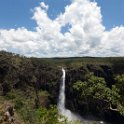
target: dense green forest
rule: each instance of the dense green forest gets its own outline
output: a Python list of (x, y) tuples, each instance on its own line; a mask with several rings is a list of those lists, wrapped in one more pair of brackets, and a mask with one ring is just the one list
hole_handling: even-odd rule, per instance
[[(109, 57), (105, 58), (85, 57), (61, 58), (38, 58), (21, 56), (16, 54), (2, 51), (0, 53), (0, 123), (6, 124), (4, 114), (6, 106), (13, 106), (14, 112), (15, 123), (20, 124), (68, 124), (73, 122), (68, 122), (66, 118), (58, 114), (57, 106), (61, 77), (62, 75), (61, 68), (64, 67), (66, 71), (66, 107), (72, 111), (79, 114), (84, 117), (86, 115), (93, 115), (99, 118), (102, 118), (113, 123), (119, 124), (124, 123), (124, 57)], [(61, 121), (57, 118), (62, 118), (62, 121)], [(72, 123), (78, 123), (77, 121)]]

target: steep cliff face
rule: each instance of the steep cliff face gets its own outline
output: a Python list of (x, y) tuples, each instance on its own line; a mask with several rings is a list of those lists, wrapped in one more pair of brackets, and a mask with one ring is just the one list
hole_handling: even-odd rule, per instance
[(45, 67), (45, 69), (43, 68), (39, 68), (35, 70), (29, 69), (27, 66), (23, 71), (17, 70), (14, 71), (17, 73), (13, 73), (13, 69), (11, 72), (11, 75), (9, 74), (10, 72), (7, 71), (2, 78), (1, 82), (0, 83), (0, 91), (1, 95), (5, 95), (4, 96), (12, 90), (18, 90), (16, 89), (23, 91), (21, 92), (25, 92), (29, 89), (32, 88), (35, 90), (31, 91), (31, 92), (43, 90), (44, 91), (48, 91), (48, 92), (50, 95), (50, 100), (52, 104), (57, 104), (59, 89), (59, 85), (61, 77), (61, 71), (58, 70), (60, 69), (55, 69), (51, 67)]
[(115, 80), (114, 82), (114, 73), (112, 67), (107, 65), (87, 65), (83, 66), (77, 69), (73, 69), (67, 68), (66, 71), (66, 89), (67, 105), (69, 108), (70, 104), (68, 104), (68, 101), (73, 99), (71, 98), (74, 98), (74, 96), (73, 92), (72, 87), (75, 82), (80, 81), (78, 80), (85, 81), (86, 79), (86, 74), (93, 72), (95, 76), (102, 77), (104, 78), (107, 83), (107, 86), (110, 87), (114, 84)]
[[(100, 111), (96, 111), (97, 102), (96, 101), (94, 102), (91, 101), (91, 106), (90, 103), (87, 103), (83, 101), (81, 101), (77, 99), (79, 94), (76, 93), (72, 88), (74, 83), (80, 80), (81, 81), (85, 81), (86, 79), (86, 75), (91, 72), (93, 72), (95, 76), (102, 77), (105, 79), (106, 83), (106, 84), (110, 89), (114, 83), (115, 85), (115, 79), (114, 79), (116, 74), (117, 74), (115, 66), (105, 65), (96, 65), (90, 64), (92, 65), (87, 64), (89, 65), (80, 66), (82, 67), (76, 69), (66, 68), (66, 107), (72, 111), (76, 113), (78, 113), (83, 116), (86, 116), (90, 114), (105, 120), (112, 122), (116, 124), (117, 123), (123, 124), (124, 120), (124, 117), (120, 115), (121, 114), (117, 111), (113, 109), (114, 110), (106, 109), (104, 111), (104, 109)], [(106, 102), (101, 101), (101, 106), (106, 106)], [(87, 104), (89, 104), (89, 107), (91, 107), (87, 109)], [(124, 72), (122, 71), (121, 71), (122, 74)], [(123, 70), (123, 68), (121, 69)], [(96, 104), (93, 104), (94, 103)]]
[(79, 68), (75, 69), (71, 69), (67, 68), (66, 80), (68, 83), (66, 84), (71, 83), (73, 83), (79, 80), (84, 81), (85, 81), (86, 78), (85, 77), (86, 74), (91, 72), (95, 73), (93, 74), (96, 75), (96, 76), (105, 78), (106, 81), (109, 87), (110, 86), (113, 84), (114, 84), (114, 72), (112, 67), (108, 65), (94, 65), (92, 64), (88, 65), (90, 64), (82, 66)]

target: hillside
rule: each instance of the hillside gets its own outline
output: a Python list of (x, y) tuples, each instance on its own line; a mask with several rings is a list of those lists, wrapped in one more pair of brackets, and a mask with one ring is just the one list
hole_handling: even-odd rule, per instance
[[(66, 107), (73, 111), (82, 115), (83, 116), (91, 114), (96, 116), (96, 117), (105, 119), (109, 121), (113, 121), (120, 124), (123, 123), (124, 117), (124, 73), (124, 57), (110, 57), (104, 58), (84, 57), (62, 58), (29, 58), (11, 53), (6, 52), (1, 50), (0, 55), (0, 99), (4, 101), (10, 101), (13, 105), (15, 109), (17, 114), (25, 124), (33, 124), (33, 123), (37, 124), (43, 121), (45, 114), (47, 119), (49, 114), (50, 115), (48, 120), (54, 123), (56, 121), (56, 118), (52, 116), (57, 114), (56, 106), (58, 101), (58, 97), (60, 85), (61, 77), (62, 75), (61, 68), (64, 67), (66, 71)], [(90, 88), (89, 91), (82, 90), (84, 86), (86, 89)], [(38, 119), (39, 113), (42, 118)], [(44, 124), (51, 124), (48, 122), (44, 122)], [(96, 85), (98, 90), (94, 89)], [(101, 93), (97, 91), (101, 89), (101, 92)], [(103, 93), (102, 91), (107, 91)], [(4, 103), (0, 103), (1, 105)], [(42, 115), (42, 111), (44, 114)], [(50, 119), (53, 118), (53, 120)]]

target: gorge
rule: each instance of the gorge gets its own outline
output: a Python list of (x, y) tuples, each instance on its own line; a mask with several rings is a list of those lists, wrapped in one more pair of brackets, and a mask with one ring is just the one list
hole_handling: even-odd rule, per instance
[[(23, 124), (30, 124), (34, 123), (37, 124), (41, 121), (42, 122), (45, 116), (47, 118), (45, 124), (49, 124), (49, 120), (53, 124), (57, 123), (58, 111), (59, 109), (59, 113), (65, 116), (70, 120), (76, 120), (82, 117), (83, 122), (87, 124), (100, 123), (101, 120), (109, 122), (113, 124), (124, 124), (124, 96), (124, 87), (124, 57), (116, 58), (117, 57), (104, 58), (82, 57), (68, 58), (29, 58), (11, 53), (1, 51), (0, 54), (0, 107), (3, 106), (2, 102), (11, 101), (17, 111), (18, 116), (22, 118), (26, 122)], [(95, 115), (95, 119), (90, 116)], [(0, 110), (0, 114), (2, 113)], [(55, 109), (58, 108), (58, 110)]]
[(68, 121), (73, 122), (71, 123), (78, 121), (79, 124), (94, 124), (92, 123), (101, 124), (109, 124), (107, 123), (106, 123), (102, 121), (93, 121), (89, 120), (89, 121), (84, 119), (80, 116), (79, 115), (74, 113), (70, 110), (65, 107), (66, 98), (65, 95), (65, 89), (66, 81), (65, 83), (66, 72), (64, 68), (62, 68), (62, 77), (61, 81), (59, 94), (58, 107), (59, 114), (65, 116), (66, 117)]

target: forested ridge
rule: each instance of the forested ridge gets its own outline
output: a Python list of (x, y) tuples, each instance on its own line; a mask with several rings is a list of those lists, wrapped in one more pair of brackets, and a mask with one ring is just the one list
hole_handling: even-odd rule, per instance
[(82, 116), (89, 115), (94, 115), (97, 117), (106, 119), (111, 122), (112, 118), (116, 117), (114, 121), (117, 124), (119, 120), (119, 124), (123, 123), (124, 113), (124, 57), (102, 57), (104, 58), (96, 57), (83, 57), (61, 58), (38, 58), (21, 56), (16, 54), (2, 51), (0, 53), (0, 117), (0, 123), (4, 123), (4, 109), (3, 105), (8, 103), (15, 108), (15, 120), (22, 124), (42, 124), (40, 123), (46, 124), (69, 123), (65, 118), (63, 122), (58, 122), (58, 114), (56, 106), (57, 106), (61, 77), (62, 75), (61, 68), (64, 67), (67, 73), (66, 78), (66, 106), (71, 110), (82, 115)]

